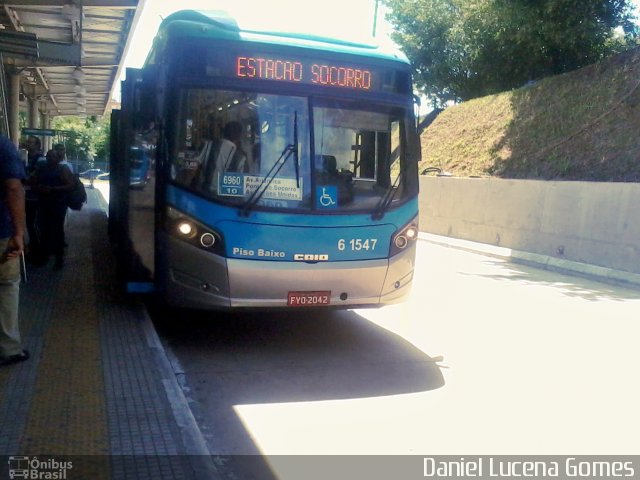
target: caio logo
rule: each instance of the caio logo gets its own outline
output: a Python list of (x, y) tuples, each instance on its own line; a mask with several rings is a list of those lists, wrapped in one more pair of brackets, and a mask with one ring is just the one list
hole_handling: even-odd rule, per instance
[(323, 261), (329, 261), (329, 254), (313, 254), (297, 253), (293, 255), (293, 259), (296, 261), (314, 262)]

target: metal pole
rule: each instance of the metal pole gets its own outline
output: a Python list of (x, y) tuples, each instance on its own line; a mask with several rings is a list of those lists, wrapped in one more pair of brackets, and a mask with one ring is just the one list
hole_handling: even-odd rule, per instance
[(19, 144), (20, 133), (19, 124), (20, 94), (20, 74), (14, 69), (9, 75), (9, 121), (10, 137), (17, 147)]
[(379, 0), (375, 0), (375, 5), (373, 23), (373, 27), (372, 36), (375, 37), (376, 35), (377, 26), (378, 6)]

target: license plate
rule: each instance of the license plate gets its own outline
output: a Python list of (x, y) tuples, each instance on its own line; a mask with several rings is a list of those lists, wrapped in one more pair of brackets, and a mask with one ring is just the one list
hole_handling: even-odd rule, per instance
[(288, 298), (287, 305), (294, 307), (310, 307), (322, 305), (330, 305), (331, 291), (298, 291), (296, 292), (288, 292)]

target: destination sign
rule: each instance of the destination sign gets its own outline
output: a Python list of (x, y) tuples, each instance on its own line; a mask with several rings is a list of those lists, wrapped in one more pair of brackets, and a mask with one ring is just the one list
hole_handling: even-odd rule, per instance
[(384, 61), (380, 59), (346, 54), (308, 51), (298, 54), (290, 49), (281, 53), (274, 48), (269, 49), (251, 48), (210, 48), (209, 45), (195, 48), (191, 45), (185, 45), (182, 51), (175, 56), (178, 75), (201, 78), (202, 75), (211, 78), (234, 79), (238, 82), (266, 82), (322, 88), (367, 94), (384, 93), (407, 95), (413, 93), (409, 66), (396, 62)]
[(237, 56), (235, 64), (236, 76), (242, 78), (256, 78), (266, 80), (270, 80), (301, 83), (308, 83), (326, 86), (348, 88), (362, 90), (371, 90), (374, 74), (371, 70), (347, 65), (296, 60), (281, 58), (274, 58), (243, 56)]

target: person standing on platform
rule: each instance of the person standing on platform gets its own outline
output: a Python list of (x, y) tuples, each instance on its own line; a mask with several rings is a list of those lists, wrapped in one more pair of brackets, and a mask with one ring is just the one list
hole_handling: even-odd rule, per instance
[[(38, 196), (29, 179), (28, 179), (25, 186), (25, 196), (26, 224), (28, 237), (27, 254), (26, 256), (27, 260), (36, 264), (42, 261), (42, 254), (37, 223), (37, 218)], [(41, 149), (41, 142), (39, 138), (34, 136), (29, 136), (26, 143), (27, 157), (27, 174), (30, 178), (39, 167), (46, 164), (46, 158)]]
[(66, 149), (63, 143), (58, 143), (53, 146), (53, 149), (58, 155), (61, 159), (60, 165), (64, 165), (70, 170), (72, 174), (76, 174), (75, 168), (73, 164), (68, 161), (66, 157)]
[(46, 162), (46, 158), (42, 150), (41, 142), (39, 138), (35, 136), (29, 136), (26, 141), (27, 159), (27, 174), (30, 174), (36, 171), (38, 167), (44, 165)]
[(0, 135), (0, 365), (4, 366), (23, 361), (29, 358), (28, 350), (23, 349), (19, 329), (19, 317), (20, 257), (24, 250), (25, 212), (25, 202), (23, 182), (26, 177), (24, 165), (20, 160), (18, 152), (15, 146), (6, 136)]
[(64, 224), (67, 211), (68, 194), (74, 189), (74, 182), (73, 175), (67, 166), (60, 165), (63, 158), (56, 150), (49, 150), (46, 155), (47, 159), (46, 165), (38, 169), (35, 175), (35, 187), (39, 196), (38, 215), (38, 222), (41, 235), (42, 247), (46, 257), (53, 254), (55, 258), (54, 270), (60, 270), (64, 264), (64, 245), (65, 241)]

